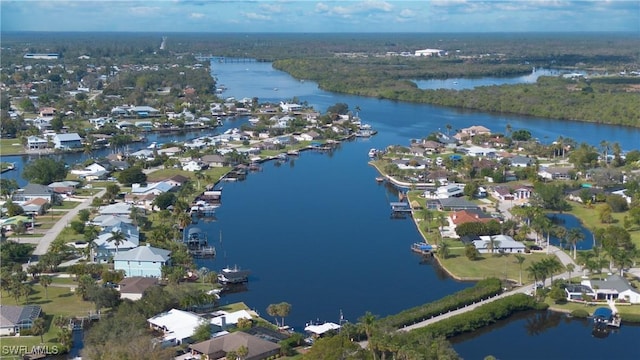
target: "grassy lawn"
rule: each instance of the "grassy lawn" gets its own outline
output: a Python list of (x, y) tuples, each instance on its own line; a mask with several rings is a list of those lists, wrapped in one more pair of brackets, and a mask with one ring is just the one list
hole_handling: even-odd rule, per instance
[[(456, 277), (464, 279), (483, 279), (488, 277), (505, 278), (505, 272), (507, 278), (518, 282), (520, 274), (520, 267), (514, 255), (510, 254), (501, 255), (481, 254), (479, 260), (471, 261), (466, 257), (464, 248), (460, 242), (456, 240), (446, 240), (450, 246), (450, 256), (446, 259), (439, 258), (441, 265)], [(545, 254), (534, 253), (530, 254), (524, 254), (525, 260), (522, 265), (522, 280), (524, 284), (532, 281), (528, 276), (526, 269), (532, 262), (541, 260), (549, 255)]]
[[(95, 307), (92, 302), (84, 301), (67, 287), (62, 287), (48, 286), (45, 296), (45, 288), (38, 284), (34, 284), (29, 299), (29, 305), (37, 305), (41, 306), (43, 312), (49, 315), (61, 315), (69, 317), (76, 316), (86, 316), (89, 311), (95, 311)], [(16, 305), (15, 298), (11, 297), (9, 293), (2, 291), (2, 302), (11, 305)], [(18, 305), (27, 305), (23, 298), (19, 298)]]
[(195, 172), (191, 172), (183, 170), (180, 168), (170, 168), (164, 169), (157, 170), (147, 175), (147, 181), (151, 182), (163, 180), (175, 175), (181, 175), (189, 178), (193, 180), (195, 179)]
[(54, 209), (70, 210), (78, 206), (82, 202), (74, 201), (63, 201), (61, 205), (55, 205), (51, 208)]
[[(597, 206), (590, 208), (578, 203), (571, 203), (572, 207), (571, 211), (568, 212), (579, 218), (585, 227), (591, 230), (597, 228), (609, 226), (609, 224), (602, 224), (600, 221)], [(635, 244), (637, 248), (640, 248), (640, 228), (636, 226), (628, 230), (631, 236), (631, 241)], [(627, 212), (623, 212), (621, 213), (612, 213), (615, 223), (610, 225), (623, 226), (623, 220)]]
[[(554, 300), (548, 298), (544, 300), (550, 307), (550, 309), (554, 310), (570, 312), (578, 309), (582, 309), (586, 310), (591, 315), (595, 309), (599, 307), (607, 307), (606, 303), (591, 305), (580, 303), (569, 302), (565, 304), (556, 304)], [(621, 315), (628, 314), (640, 315), (640, 305), (624, 305), (616, 304), (616, 307)]]
[[(41, 342), (41, 337), (39, 336), (2, 337), (2, 346), (26, 346), (27, 352), (31, 351), (32, 347), (43, 344), (47, 347), (49, 351), (55, 351), (56, 347), (60, 348), (57, 339), (58, 328), (53, 323), (54, 316), (50, 314), (44, 314), (45, 324), (46, 331), (42, 338), (44, 343)], [(1, 359), (22, 359), (22, 357), (8, 357), (2, 356)]]
[(13, 139), (3, 138), (0, 141), (0, 148), (2, 154), (22, 154), (27, 153), (22, 145), (21, 139), (17, 138)]

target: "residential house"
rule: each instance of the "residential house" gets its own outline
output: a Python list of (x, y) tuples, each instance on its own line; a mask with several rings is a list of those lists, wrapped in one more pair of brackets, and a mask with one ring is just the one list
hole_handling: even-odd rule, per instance
[(159, 110), (149, 106), (134, 106), (130, 108), (129, 107), (128, 112), (129, 114), (134, 115), (140, 117), (150, 117), (159, 116), (160, 112)]
[(207, 164), (208, 167), (221, 167), (228, 166), (228, 161), (222, 156), (217, 154), (213, 154), (211, 155), (205, 155), (200, 159), (203, 163)]
[(124, 270), (126, 277), (134, 276), (155, 277), (160, 278), (162, 275), (162, 266), (170, 264), (170, 257), (171, 251), (153, 247), (147, 244), (147, 246), (142, 246), (126, 251), (119, 252), (114, 255), (114, 270)]
[(101, 163), (95, 162), (82, 169), (75, 169), (71, 170), (71, 173), (78, 176), (79, 178), (89, 180), (105, 179), (110, 172), (111, 166), (107, 163), (103, 164)]
[(455, 197), (460, 197), (464, 195), (463, 186), (459, 184), (450, 184), (441, 186), (436, 189), (436, 197), (441, 199)]
[(280, 102), (280, 105), (279, 105), (282, 111), (286, 113), (289, 113), (302, 110), (302, 106), (298, 104), (292, 103), (288, 103)]
[(450, 229), (453, 230), (459, 225), (464, 223), (475, 222), (479, 222), (486, 223), (494, 219), (490, 215), (478, 209), (469, 209), (467, 210), (461, 210), (451, 213), (448, 219), (450, 225)]
[(177, 174), (163, 180), (161, 181), (168, 183), (174, 187), (175, 188), (180, 187), (190, 180), (189, 178), (183, 175)]
[(41, 117), (54, 117), (56, 114), (56, 109), (52, 107), (45, 107), (41, 108), (39, 113)]
[(440, 143), (436, 141), (430, 140), (423, 140), (421, 144), (421, 145), (427, 153), (438, 153), (443, 148), (443, 144)]
[(102, 229), (109, 227), (114, 226), (122, 222), (132, 224), (133, 220), (129, 218), (129, 214), (123, 215), (114, 215), (111, 214), (107, 215), (99, 215), (95, 217), (91, 220), (91, 224), (99, 227)]
[(23, 188), (16, 190), (12, 197), (13, 202), (22, 203), (27, 202), (36, 199), (41, 198), (46, 200), (53, 205), (57, 199), (52, 189), (46, 186), (38, 184), (30, 183)]
[(526, 167), (533, 166), (531, 165), (535, 164), (535, 160), (532, 157), (526, 156), (517, 155), (512, 157), (509, 160), (511, 166), (516, 167)]
[(124, 203), (109, 204), (111, 205), (102, 206), (98, 211), (100, 215), (115, 215), (128, 216), (131, 212), (132, 205)]
[(160, 155), (166, 155), (170, 157), (173, 156), (180, 154), (182, 151), (183, 150), (179, 147), (174, 147), (176, 146), (172, 147), (171, 147), (158, 150), (157, 153)]
[(528, 200), (532, 196), (534, 189), (530, 186), (522, 186), (518, 187), (514, 188), (516, 189), (512, 189), (512, 193), (515, 200)]
[(220, 336), (195, 344), (189, 345), (189, 349), (193, 356), (198, 356), (203, 360), (210, 360), (225, 359), (228, 353), (237, 351), (241, 347), (245, 347), (248, 351), (247, 355), (242, 358), (246, 360), (255, 360), (270, 359), (278, 357), (280, 352), (280, 345), (276, 343), (268, 341), (256, 336), (239, 331)]
[[(105, 227), (94, 241), (95, 251), (94, 261), (100, 263), (107, 262), (114, 256), (122, 252), (137, 248), (139, 244), (140, 235), (137, 227), (127, 222), (122, 222), (111, 226)], [(113, 239), (114, 233), (121, 233), (124, 238), (117, 243)]]
[(145, 193), (141, 194), (137, 193), (127, 193), (124, 199), (125, 203), (131, 204), (140, 207), (142, 207), (149, 210), (153, 210), (153, 204), (155, 199), (158, 195), (154, 193)]
[(475, 125), (477, 126), (473, 126), (466, 128), (461, 129), (454, 137), (458, 140), (462, 141), (463, 140), (474, 137), (474, 136), (486, 134), (486, 135), (490, 135), (491, 131), (487, 128), (483, 126), (481, 126)]
[(538, 172), (538, 176), (546, 180), (571, 180), (571, 173), (575, 169), (572, 167), (541, 167)]
[(526, 247), (523, 243), (516, 241), (511, 237), (506, 235), (497, 235), (493, 236), (480, 236), (480, 240), (473, 241), (473, 243), (477, 250), (481, 253), (492, 253), (491, 244), (493, 239), (493, 252), (498, 253), (524, 253), (526, 248)]
[[(476, 210), (480, 207), (474, 203), (459, 197), (451, 197), (449, 198), (443, 198), (437, 199), (436, 207), (441, 210), (446, 211), (471, 210)], [(433, 208), (433, 204), (432, 206), (429, 208)]]
[(3, 304), (0, 304), (0, 336), (13, 336), (19, 334), (22, 329), (29, 329), (32, 327), (33, 323), (41, 314), (41, 307), (37, 305), (15, 306)]
[(53, 137), (54, 149), (68, 150), (82, 148), (82, 144), (80, 136), (76, 133), (69, 133), (65, 134), (55, 134)]
[(184, 342), (190, 342), (190, 338), (194, 333), (196, 328), (202, 324), (206, 319), (191, 312), (175, 309), (171, 309), (170, 311), (159, 314), (147, 320), (151, 329), (162, 332), (163, 333), (162, 340), (164, 345), (174, 346), (182, 344)]
[(48, 141), (45, 139), (35, 136), (29, 136), (27, 139), (27, 149), (31, 150), (46, 149), (48, 146)]
[(182, 164), (182, 169), (185, 171), (194, 172), (202, 170), (206, 168), (206, 164), (198, 160), (191, 160)]
[(45, 199), (41, 198), (37, 198), (26, 202), (23, 204), (21, 206), (24, 212), (24, 214), (29, 215), (33, 214), (34, 215), (40, 215), (44, 214), (46, 210), (46, 206), (49, 202)]
[(496, 149), (492, 148), (488, 148), (476, 146), (469, 146), (471, 147), (459, 148), (459, 150), (466, 153), (467, 155), (475, 157), (487, 157), (492, 158), (496, 157), (497, 151)]
[(591, 199), (592, 203), (596, 203), (596, 197), (600, 195), (604, 195), (605, 193), (604, 189), (592, 187), (582, 188), (575, 190), (571, 191), (567, 194), (567, 198), (572, 201), (583, 203), (582, 197), (583, 195)]
[(135, 301), (141, 299), (144, 293), (147, 289), (158, 285), (158, 279), (153, 277), (146, 277), (134, 276), (132, 277), (127, 277), (118, 283), (117, 289), (120, 293), (122, 299), (129, 299)]
[(583, 280), (580, 284), (591, 288), (596, 300), (613, 300), (622, 301), (633, 304), (640, 304), (640, 291), (633, 287), (627, 279), (617, 274), (613, 274), (608, 276), (605, 280)]
[(142, 149), (140, 150), (132, 153), (129, 155), (143, 160), (153, 160), (155, 156), (154, 151), (147, 149)]
[(496, 186), (493, 188), (492, 195), (493, 197), (502, 201), (513, 200), (514, 198), (514, 194), (513, 196), (512, 191), (509, 187), (505, 186)]
[(162, 182), (149, 183), (145, 186), (137, 183), (132, 184), (131, 193), (133, 195), (143, 195), (151, 193), (157, 195), (168, 192), (172, 191), (175, 187), (169, 182), (165, 181), (160, 181)]

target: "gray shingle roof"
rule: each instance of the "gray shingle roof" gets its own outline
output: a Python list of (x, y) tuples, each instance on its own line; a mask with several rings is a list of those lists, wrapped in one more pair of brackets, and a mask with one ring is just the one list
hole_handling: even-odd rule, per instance
[(114, 261), (127, 261), (164, 262), (168, 261), (170, 258), (171, 251), (153, 247), (149, 246), (141, 246), (128, 251), (124, 251), (117, 253), (114, 257)]

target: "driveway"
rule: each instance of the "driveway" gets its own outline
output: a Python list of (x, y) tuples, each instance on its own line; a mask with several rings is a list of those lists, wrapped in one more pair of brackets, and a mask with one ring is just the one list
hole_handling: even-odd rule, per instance
[(101, 191), (86, 199), (76, 207), (70, 210), (50, 229), (40, 238), (35, 250), (34, 250), (33, 254), (36, 258), (42, 255), (46, 254), (51, 244), (65, 228), (74, 218), (78, 214), (80, 210), (87, 209), (91, 204), (94, 198), (103, 196), (106, 191), (107, 190), (103, 189)]

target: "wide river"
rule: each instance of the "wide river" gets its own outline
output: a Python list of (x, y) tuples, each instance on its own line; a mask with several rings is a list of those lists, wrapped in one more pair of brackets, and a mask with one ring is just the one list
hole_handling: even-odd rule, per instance
[[(261, 172), (253, 173), (243, 182), (223, 183), (223, 199), (214, 221), (198, 223), (218, 250), (217, 258), (198, 263), (217, 271), (226, 266), (237, 266), (252, 270), (246, 291), (225, 295), (221, 302), (243, 301), (269, 319), (266, 309), (269, 304), (287, 302), (293, 306), (286, 323), (300, 332), (308, 322), (339, 321), (341, 312), (346, 320), (354, 322), (367, 311), (384, 316), (431, 301), (472, 285), (450, 279), (441, 270), (412, 253), (409, 246), (421, 238), (411, 219), (391, 219), (389, 202), (397, 200), (396, 190), (375, 182), (376, 172), (367, 162), (369, 148), (383, 148), (392, 144), (408, 144), (410, 139), (423, 137), (450, 124), (454, 130), (480, 124), (501, 133), (509, 123), (514, 130), (526, 129), (543, 142), (550, 142), (561, 136), (597, 146), (602, 140), (619, 143), (625, 151), (640, 145), (640, 129), (587, 123), (488, 114), (330, 93), (318, 89), (314, 82), (295, 80), (287, 74), (273, 69), (270, 63), (248, 63), (212, 63), (212, 73), (228, 90), (221, 96), (239, 99), (258, 97), (260, 101), (280, 102), (296, 98), (323, 112), (335, 103), (347, 103), (351, 109), (360, 108), (360, 117), (379, 131), (376, 136), (344, 143), (333, 153), (304, 152), (296, 159), (282, 164), (265, 163)], [(631, 358), (637, 355), (638, 347), (632, 343), (640, 337), (640, 327), (624, 325), (619, 331), (605, 339), (597, 339), (591, 336), (591, 328), (583, 322), (564, 318), (559, 322), (545, 312), (525, 314), (469, 336), (453, 339), (455, 349), (466, 359), (480, 359), (489, 353), (501, 359), (580, 358)], [(246, 118), (226, 122), (222, 130), (245, 123)], [(176, 134), (166, 139), (184, 140), (201, 134)], [(26, 157), (15, 156), (4, 161), (17, 162), (21, 169)], [(81, 161), (84, 155), (64, 158), (69, 162)], [(153, 136), (148, 141), (169, 141)], [(2, 174), (17, 178), (16, 171)], [(529, 330), (535, 324), (536, 331)]]

